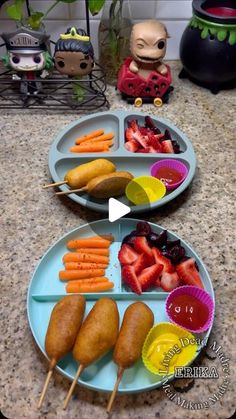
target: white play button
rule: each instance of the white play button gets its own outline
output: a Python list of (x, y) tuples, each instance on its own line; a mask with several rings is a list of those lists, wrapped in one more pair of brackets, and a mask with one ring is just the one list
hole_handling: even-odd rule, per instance
[(128, 206), (113, 198), (110, 198), (109, 201), (109, 221), (112, 222), (116, 221), (117, 220), (130, 212), (131, 210)]

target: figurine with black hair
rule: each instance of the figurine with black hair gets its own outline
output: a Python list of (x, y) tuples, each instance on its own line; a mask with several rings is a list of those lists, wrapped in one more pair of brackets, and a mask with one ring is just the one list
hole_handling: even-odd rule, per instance
[(24, 102), (27, 102), (31, 94), (35, 96), (42, 91), (42, 84), (39, 78), (44, 78), (50, 73), (47, 71), (53, 68), (53, 61), (49, 51), (49, 37), (46, 33), (23, 28), (21, 28), (16, 31), (11, 33), (3, 33), (1, 35), (6, 45), (7, 53), (2, 58), (3, 64), (14, 72), (12, 78), (20, 81), (20, 91)]
[(94, 52), (93, 47), (90, 41), (90, 38), (83, 29), (79, 29), (72, 27), (67, 29), (66, 33), (61, 35), (55, 46), (54, 60), (56, 69), (62, 74), (66, 75), (76, 81), (73, 84), (73, 89), (74, 97), (78, 100), (83, 100), (84, 90), (82, 86), (77, 80), (81, 80), (85, 76), (90, 74), (94, 66)]

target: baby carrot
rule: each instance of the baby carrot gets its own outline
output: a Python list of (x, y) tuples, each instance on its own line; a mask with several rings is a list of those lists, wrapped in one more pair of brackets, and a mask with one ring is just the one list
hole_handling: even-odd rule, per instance
[(59, 274), (59, 279), (63, 281), (67, 281), (72, 280), (87, 278), (95, 277), (99, 277), (104, 275), (105, 271), (104, 269), (91, 269), (87, 270), (72, 270), (60, 271)]
[(80, 284), (73, 285), (73, 281), (72, 281), (68, 283), (66, 287), (66, 292), (69, 293), (90, 293), (103, 292), (113, 288), (114, 287), (114, 283), (109, 281), (106, 281), (97, 283), (93, 283), (87, 284), (89, 283), (83, 284), (84, 283)]
[(100, 136), (104, 134), (104, 130), (103, 129), (100, 129), (93, 131), (80, 137), (76, 139), (75, 144), (79, 144), (84, 141), (89, 140), (87, 139), (94, 138)]
[(109, 249), (107, 248), (80, 248), (75, 250), (77, 251), (75, 252), (83, 253), (94, 254), (96, 255), (109, 256)]
[(76, 153), (87, 153), (107, 151), (108, 149), (108, 142), (101, 142), (97, 144), (81, 145), (77, 145), (70, 148), (70, 151)]
[(106, 269), (107, 265), (105, 264), (90, 263), (76, 262), (69, 262), (65, 263), (65, 270), (73, 270), (96, 269)]
[(82, 147), (91, 145), (92, 146), (99, 145), (103, 145), (103, 146), (108, 148), (109, 147), (113, 145), (113, 141), (111, 140), (99, 141), (95, 142), (97, 141), (88, 140), (90, 141), (87, 141), (83, 143), (79, 146), (75, 146), (77, 147), (81, 147), (82, 149)]
[(71, 262), (90, 262), (104, 264), (108, 265), (109, 261), (109, 258), (106, 256), (92, 254), (80, 253), (75, 253), (71, 252), (73, 253), (68, 253), (64, 255), (63, 260), (64, 263)]
[(77, 249), (82, 247), (95, 248), (108, 248), (110, 245), (110, 241), (102, 238), (99, 237), (85, 238), (71, 240), (67, 242), (67, 247), (70, 249)]
[(105, 134), (94, 138), (90, 138), (83, 141), (82, 140), (82, 144), (87, 144), (89, 142), (95, 142), (111, 140), (113, 139), (114, 135), (113, 133), (107, 133), (109, 134)]
[(76, 285), (76, 284), (81, 285), (79, 284), (94, 283), (107, 282), (109, 281), (107, 277), (102, 276), (102, 277), (85, 278), (77, 280), (69, 281), (68, 280), (67, 285), (68, 283), (72, 283)]

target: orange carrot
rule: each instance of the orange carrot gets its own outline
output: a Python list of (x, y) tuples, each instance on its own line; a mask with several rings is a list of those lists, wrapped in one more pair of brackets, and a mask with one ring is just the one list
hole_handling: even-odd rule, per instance
[(107, 265), (105, 264), (90, 263), (76, 262), (69, 262), (65, 263), (65, 270), (73, 270), (96, 269), (106, 269)]
[(78, 284), (81, 285), (79, 284), (94, 283), (107, 282), (110, 280), (106, 277), (103, 276), (101, 277), (85, 278), (77, 280), (73, 280), (72, 282), (72, 280), (67, 282), (67, 284), (70, 282), (74, 284)]
[(75, 144), (79, 144), (84, 141), (89, 140), (87, 139), (94, 138), (100, 136), (104, 134), (104, 130), (103, 129), (100, 129), (93, 131), (80, 137), (76, 139)]
[(60, 271), (59, 274), (59, 279), (63, 281), (75, 280), (80, 279), (87, 278), (104, 276), (105, 272), (105, 270), (103, 269), (90, 269), (88, 270), (74, 270)]
[(88, 141), (87, 141), (83, 143), (81, 144), (83, 145), (77, 146), (75, 147), (82, 147), (92, 145), (90, 146), (100, 145), (98, 146), (102, 145), (107, 148), (112, 146), (113, 145), (113, 141), (112, 140), (100, 141), (96, 141), (98, 142), (90, 140)]
[(97, 144), (81, 145), (77, 145), (70, 148), (70, 151), (76, 153), (90, 153), (97, 152), (108, 151), (108, 144), (105, 144), (109, 142), (101, 142)]
[(114, 135), (113, 133), (107, 133), (109, 134), (105, 134), (97, 137), (87, 139), (81, 142), (83, 145), (88, 143), (89, 142), (93, 142), (93, 143), (95, 142), (111, 140), (113, 139)]
[(73, 285), (73, 281), (69, 281), (66, 287), (66, 292), (69, 293), (90, 293), (103, 292), (113, 288), (114, 287), (114, 283), (109, 281), (100, 282), (96, 283), (90, 283), (82, 284), (84, 283), (78, 284)]
[(94, 248), (108, 248), (110, 245), (110, 241), (102, 238), (99, 237), (85, 238), (71, 240), (67, 242), (67, 247), (70, 249), (75, 249), (83, 247)]
[(106, 264), (106, 266), (109, 262), (109, 258), (106, 256), (98, 255), (94, 254), (80, 253), (75, 253), (71, 252), (73, 253), (68, 253), (64, 255), (63, 260), (64, 263), (71, 262), (90, 262), (102, 264)]
[(107, 248), (80, 248), (75, 250), (77, 251), (75, 252), (83, 253), (94, 254), (96, 255), (109, 256), (109, 249)]

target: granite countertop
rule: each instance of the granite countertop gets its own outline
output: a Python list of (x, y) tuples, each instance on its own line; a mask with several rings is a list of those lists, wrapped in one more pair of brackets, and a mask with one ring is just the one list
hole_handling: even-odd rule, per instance
[[(36, 406), (46, 375), (47, 363), (37, 346), (31, 333), (27, 319), (26, 304), (27, 289), (35, 267), (46, 250), (60, 237), (74, 228), (88, 221), (97, 220), (105, 216), (84, 209), (66, 198), (58, 199), (52, 191), (42, 190), (41, 186), (50, 180), (48, 169), (48, 154), (50, 145), (58, 130), (77, 118), (76, 112), (50, 113), (25, 110), (12, 111), (2, 110), (0, 117), (1, 163), (1, 216), (2, 224), (1, 269), (2, 273), (1, 294), (1, 368), (2, 391), (1, 396), (1, 411), (8, 418), (14, 419), (27, 418), (63, 418), (98, 419), (106, 417), (105, 409), (108, 398), (107, 394), (91, 391), (78, 386), (66, 412), (62, 410), (62, 404), (70, 383), (55, 371), (43, 408), (39, 412)], [(173, 202), (144, 218), (171, 230), (189, 243), (202, 258), (211, 276), (216, 298), (216, 316), (210, 342), (215, 340), (229, 360), (230, 372), (228, 388), (207, 410), (184, 408), (169, 399), (163, 390), (155, 390), (134, 395), (117, 395), (111, 418), (134, 419), (165, 418), (230, 418), (235, 408), (235, 386), (233, 338), (235, 334), (235, 314), (233, 298), (235, 294), (235, 279), (233, 275), (233, 252), (235, 248), (235, 142), (235, 91), (224, 91), (215, 96), (208, 91), (178, 78), (180, 63), (171, 63), (175, 89), (169, 104), (157, 109), (151, 105), (143, 105), (143, 111), (169, 119), (181, 129), (190, 139), (197, 155), (198, 163), (196, 174), (191, 186)], [(219, 372), (219, 379), (196, 379), (193, 388), (186, 393), (178, 393), (183, 399), (193, 402), (203, 402), (219, 390), (222, 379), (222, 370), (219, 358), (213, 361), (203, 358), (203, 365), (215, 365)], [(132, 106), (123, 102), (113, 88), (109, 86), (108, 95), (112, 110), (119, 109), (133, 110)]]

